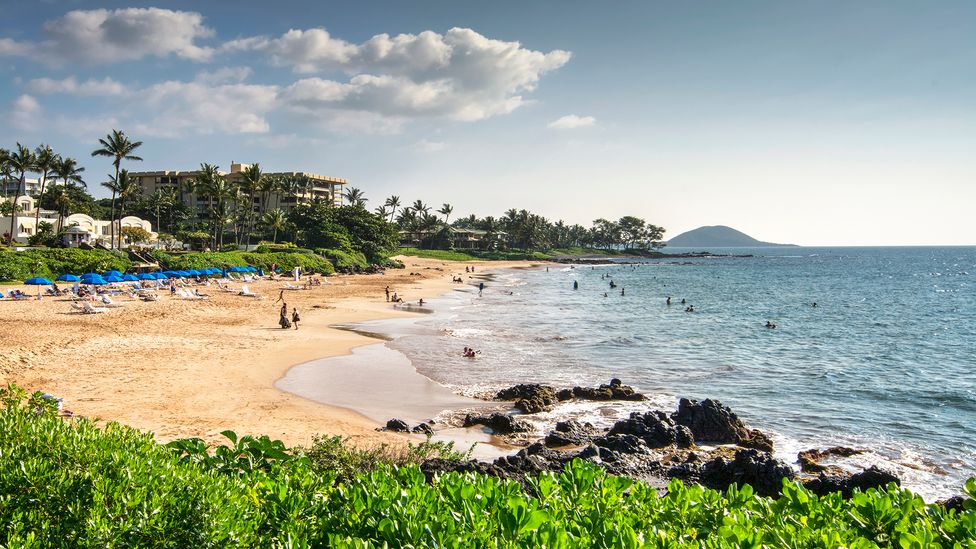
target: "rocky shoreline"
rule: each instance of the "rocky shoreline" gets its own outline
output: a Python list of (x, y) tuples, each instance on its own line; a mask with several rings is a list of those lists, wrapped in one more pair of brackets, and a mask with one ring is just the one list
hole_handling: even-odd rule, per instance
[[(846, 457), (863, 451), (844, 447), (804, 450), (797, 455), (799, 470), (773, 456), (773, 441), (767, 434), (746, 426), (730, 408), (711, 398), (700, 401), (681, 399), (674, 412), (655, 410), (635, 412), (604, 430), (572, 420), (558, 422), (555, 428), (539, 439), (531, 440), (524, 437), (533, 427), (518, 416), (552, 410), (557, 403), (574, 399), (642, 401), (645, 396), (614, 378), (610, 383), (591, 388), (579, 387), (562, 389), (540, 384), (520, 384), (487, 396), (487, 400), (512, 402), (512, 413), (497, 412), (486, 415), (467, 415), (462, 426), (480, 425), (513, 443), (527, 445), (514, 455), (500, 457), (491, 463), (474, 460), (460, 462), (435, 459), (424, 463), (421, 468), (428, 477), (451, 471), (471, 471), (518, 480), (546, 471), (561, 471), (569, 461), (581, 459), (601, 465), (610, 473), (642, 480), (664, 490), (671, 478), (724, 490), (732, 484), (750, 484), (757, 493), (768, 496), (778, 496), (784, 479), (798, 481), (815, 494), (823, 495), (837, 491), (849, 498), (855, 489), (863, 490), (901, 483), (895, 474), (874, 466), (854, 474), (823, 462), (831, 457)], [(422, 424), (411, 429), (402, 421), (392, 420), (386, 425), (389, 430), (427, 432), (431, 425)], [(950, 506), (961, 503), (953, 498), (944, 503)]]

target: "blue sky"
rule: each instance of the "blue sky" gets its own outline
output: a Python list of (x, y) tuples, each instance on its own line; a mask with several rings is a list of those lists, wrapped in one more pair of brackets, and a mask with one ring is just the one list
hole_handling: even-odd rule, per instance
[(111, 169), (108, 161), (88, 156), (98, 138), (116, 128), (145, 143), (131, 169), (193, 169), (201, 163), (259, 162), (268, 170), (302, 170), (346, 177), (378, 207), (388, 195), (454, 205), (456, 214), (497, 215), (512, 206), (587, 225), (596, 217), (640, 216), (676, 234), (702, 225), (727, 224), (764, 240), (819, 245), (976, 244), (976, 3), (970, 2), (545, 2), (160, 2), (2, 1), (0, 28), (0, 120), (4, 145), (45, 143), (82, 161), (93, 189)]

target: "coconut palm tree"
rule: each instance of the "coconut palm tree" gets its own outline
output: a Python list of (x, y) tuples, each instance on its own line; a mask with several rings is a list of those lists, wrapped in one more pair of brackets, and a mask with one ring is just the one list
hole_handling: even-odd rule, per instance
[(58, 161), (52, 166), (52, 171), (56, 182), (59, 178), (62, 182), (61, 192), (55, 200), (59, 208), (59, 218), (57, 228), (58, 234), (62, 230), (63, 222), (68, 204), (68, 196), (67, 189), (69, 185), (78, 184), (84, 187), (88, 187), (80, 175), (86, 168), (78, 166), (77, 161), (72, 158), (58, 157)]
[(26, 173), (36, 171), (36, 158), (33, 152), (27, 147), (17, 143), (15, 151), (8, 156), (8, 164), (13, 173), (20, 173), (15, 191), (14, 196), (9, 235), (9, 240), (12, 243), (16, 236), (17, 210), (17, 202), (21, 195), (21, 190), (24, 186)]
[(426, 214), (430, 212), (430, 207), (422, 202), (424, 201), (417, 199), (411, 207), (416, 212), (419, 214)]
[[(36, 159), (36, 168), (41, 175), (40, 184), (40, 193), (38, 200), (43, 196), (45, 189), (48, 175), (60, 158), (49, 145), (42, 145), (36, 148), (34, 152)], [(35, 209), (35, 227), (39, 227), (39, 220), (40, 208), (39, 203)]]
[(445, 216), (445, 224), (448, 224), (450, 215), (453, 211), (453, 207), (448, 203), (444, 203), (442, 207), (437, 212)]
[(385, 220), (386, 218), (389, 214), (389, 210), (388, 210), (386, 205), (385, 205), (375, 208), (374, 210), (376, 214)]
[(276, 208), (265, 213), (262, 217), (262, 223), (267, 227), (273, 230), (273, 243), (277, 243), (277, 235), (279, 231), (283, 231), (287, 225), (287, 215), (281, 208)]
[[(125, 206), (127, 199), (138, 192), (139, 188), (135, 179), (129, 177), (129, 170), (121, 169), (114, 179), (101, 184), (112, 191), (112, 225), (114, 235), (114, 230), (115, 222), (118, 221), (119, 229), (117, 247), (121, 249), (121, 220), (125, 214)], [(115, 203), (117, 197), (119, 199), (118, 218), (115, 214), (116, 210)]]
[(242, 202), (246, 204), (244, 211), (244, 231), (246, 235), (245, 245), (249, 247), (250, 239), (250, 235), (253, 229), (254, 197), (261, 187), (263, 182), (264, 176), (259, 164), (255, 163), (242, 171), (242, 178), (239, 183), (239, 188), (243, 194), (242, 199), (238, 204)]
[[(142, 145), (141, 141), (131, 141), (122, 131), (113, 129), (111, 134), (98, 140), (102, 147), (91, 152), (91, 156), (105, 156), (114, 158), (113, 164), (115, 168), (115, 178), (112, 180), (118, 182), (121, 163), (123, 159), (127, 160), (142, 161), (141, 157), (132, 154), (136, 149)], [(112, 247), (115, 248), (115, 243), (114, 224), (111, 228)]]
[(385, 206), (391, 208), (389, 213), (390, 217), (389, 221), (392, 223), (397, 210), (401, 204), (400, 197), (396, 195), (393, 195), (385, 200)]
[(216, 165), (201, 163), (200, 169), (192, 179), (192, 186), (194, 194), (208, 196), (208, 213), (211, 217), (214, 231), (213, 240), (213, 247), (217, 249), (218, 243), (222, 245), (223, 225), (227, 217), (228, 209), (224, 204), (233, 194), (232, 187), (220, 173)]
[(362, 206), (369, 199), (366, 199), (363, 191), (355, 187), (349, 187), (346, 191), (346, 199), (350, 205), (355, 205)]

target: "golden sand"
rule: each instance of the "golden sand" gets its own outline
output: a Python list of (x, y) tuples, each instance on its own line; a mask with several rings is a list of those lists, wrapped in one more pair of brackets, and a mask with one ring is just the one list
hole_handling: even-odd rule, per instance
[[(378, 424), (351, 410), (317, 403), (276, 389), (273, 384), (293, 366), (314, 359), (351, 353), (352, 348), (377, 341), (332, 325), (415, 314), (395, 309), (385, 300), (384, 289), (387, 285), (409, 302), (436, 297), (456, 287), (451, 276), (464, 274), (464, 266), (478, 266), (478, 270), (526, 265), (522, 262), (452, 262), (406, 257), (406, 269), (387, 270), (385, 274), (334, 276), (325, 285), (283, 292), (290, 311), (297, 306), (302, 318), (298, 330), (278, 327), (280, 302), (275, 302), (285, 281), (248, 282), (249, 289), (264, 296), (261, 300), (219, 291), (215, 286), (199, 288), (211, 298), (200, 301), (181, 300), (162, 291), (158, 302), (123, 299), (125, 305), (100, 314), (78, 314), (64, 298), (46, 297), (40, 301), (0, 299), (0, 384), (15, 383), (29, 391), (42, 390), (64, 399), (64, 408), (78, 415), (117, 422), (155, 433), (160, 442), (185, 437), (199, 437), (211, 443), (223, 441), (220, 432), (229, 428), (241, 434), (269, 435), (291, 445), (308, 444), (316, 434), (344, 435), (357, 444), (403, 441), (398, 436), (374, 431)], [(36, 293), (36, 287), (21, 287), (25, 293)], [(362, 398), (370, 398), (366, 387)]]

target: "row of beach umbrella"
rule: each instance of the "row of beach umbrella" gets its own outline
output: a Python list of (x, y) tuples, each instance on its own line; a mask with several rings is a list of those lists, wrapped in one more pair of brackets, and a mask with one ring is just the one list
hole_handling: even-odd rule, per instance
[[(55, 281), (64, 282), (77, 282), (90, 285), (103, 285), (109, 283), (150, 280), (160, 280), (172, 278), (200, 276), (223, 275), (225, 271), (215, 267), (200, 269), (176, 270), (136, 274), (125, 274), (116, 270), (111, 270), (101, 274), (92, 272), (80, 275), (64, 274), (58, 277)], [(257, 268), (250, 266), (236, 266), (227, 268), (225, 272), (245, 273), (258, 272)], [(50, 285), (54, 283), (48, 279), (41, 277), (32, 277), (25, 281), (25, 285)]]

